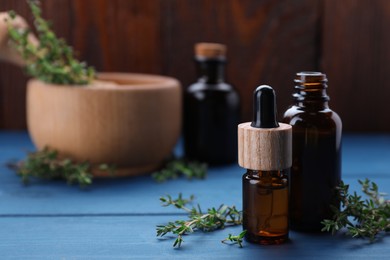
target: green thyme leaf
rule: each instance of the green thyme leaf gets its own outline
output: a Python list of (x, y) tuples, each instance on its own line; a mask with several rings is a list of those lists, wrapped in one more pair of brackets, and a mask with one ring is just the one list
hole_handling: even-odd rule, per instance
[(173, 159), (167, 163), (163, 169), (152, 174), (152, 178), (157, 182), (164, 182), (168, 180), (175, 179), (183, 176), (188, 179), (202, 179), (206, 178), (207, 174), (207, 164), (192, 161), (188, 161), (183, 159)]
[(358, 237), (367, 238), (373, 243), (379, 234), (389, 232), (390, 230), (390, 201), (385, 199), (385, 194), (379, 192), (378, 185), (366, 178), (364, 181), (358, 180), (363, 192), (368, 198), (364, 199), (354, 191), (353, 195), (349, 193), (349, 185), (347, 185), (342, 182), (338, 188), (338, 194), (342, 206), (342, 210), (335, 208), (333, 209), (334, 215), (332, 219), (325, 219), (322, 223), (324, 226), (322, 231), (324, 231), (335, 233), (341, 229), (346, 228), (347, 230), (347, 234), (353, 237)]
[(229, 234), (228, 237), (221, 241), (223, 243), (231, 242), (229, 243), (231, 244), (238, 244), (240, 248), (244, 247), (242, 246), (243, 240), (247, 231), (248, 230), (243, 230), (239, 235), (235, 235)]
[[(194, 198), (193, 194), (189, 199), (184, 199), (180, 193), (178, 198), (174, 199), (169, 195), (160, 198), (163, 207), (172, 206), (183, 210), (188, 213), (188, 220), (177, 220), (173, 222), (170, 222), (165, 225), (158, 225), (156, 228), (157, 236), (162, 237), (169, 233), (176, 235), (176, 239), (173, 244), (173, 247), (180, 247), (183, 241), (183, 236), (193, 233), (197, 231), (210, 232), (224, 228), (228, 226), (242, 225), (242, 215), (241, 211), (238, 211), (235, 206), (222, 205), (217, 208), (209, 208), (206, 212), (202, 212), (200, 206), (189, 208), (185, 205), (192, 202)], [(242, 246), (242, 240), (245, 234), (243, 232), (238, 236), (231, 236), (232, 242), (235, 242)]]
[[(10, 37), (11, 43), (26, 63), (25, 71), (31, 76), (52, 84), (71, 85), (82, 85), (89, 84), (95, 76), (95, 72), (93, 68), (86, 65), (86, 63), (78, 61), (74, 56), (72, 47), (68, 46), (64, 40), (57, 37), (53, 31), (49, 22), (42, 18), (42, 13), (39, 1), (28, 1), (29, 6), (34, 18), (34, 23), (37, 33), (39, 44), (37, 45), (29, 41), (30, 30), (27, 28), (14, 28), (11, 21), (7, 21), (8, 25), (8, 32)], [(9, 15), (11, 19), (15, 19), (16, 15), (15, 11), (10, 11)]]
[[(83, 187), (91, 185), (93, 181), (92, 169), (91, 165), (87, 162), (78, 163), (66, 158), (63, 159), (59, 158), (57, 150), (52, 150), (48, 148), (44, 148), (43, 150), (31, 153), (29, 153), (27, 159), (16, 165), (16, 170), (18, 174), (22, 179), (25, 184), (29, 183), (31, 178), (36, 178), (50, 180), (63, 179), (69, 184), (77, 184), (81, 187)], [(112, 173), (114, 167), (104, 164), (97, 167), (98, 169)]]

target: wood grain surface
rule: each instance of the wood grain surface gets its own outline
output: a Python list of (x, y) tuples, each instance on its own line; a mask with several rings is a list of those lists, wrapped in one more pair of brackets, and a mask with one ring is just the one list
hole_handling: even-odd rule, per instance
[[(80, 58), (84, 59), (100, 71), (112, 71), (154, 73), (177, 77), (186, 87), (196, 79), (193, 61), (193, 45), (199, 41), (226, 43), (228, 56), (227, 78), (238, 90), (242, 99), (243, 122), (250, 119), (252, 91), (260, 84), (269, 84), (275, 89), (278, 97), (279, 118), (292, 102), (293, 78), (296, 72), (306, 70), (323, 70), (329, 77), (330, 106), (342, 116), (345, 131), (390, 131), (390, 121), (375, 115), (387, 109), (386, 102), (390, 96), (390, 90), (387, 86), (389, 71), (390, 52), (387, 47), (390, 42), (386, 28), (390, 18), (390, 2), (385, 0), (372, 1), (336, 0), (197, 0), (58, 0), (43, 2), (44, 16), (53, 21), (54, 30), (77, 50)], [(7, 64), (0, 64), (0, 128), (25, 129), (25, 97), (26, 78), (19, 69)], [(0, 2), (0, 11), (12, 9), (31, 20), (31, 16), (24, 1), (5, 0)]]
[[(155, 183), (150, 176), (135, 177), (130, 179), (115, 179), (95, 180), (92, 186), (86, 189), (68, 185), (61, 181), (34, 180), (27, 186), (22, 185), (19, 177), (4, 164), (12, 159), (19, 160), (25, 157), (25, 149), (30, 150), (34, 149), (26, 132), (12, 132), (0, 131), (1, 150), (0, 155), (0, 245), (1, 259), (187, 259), (326, 259), (348, 260), (353, 259), (388, 259), (390, 252), (390, 236), (383, 236), (373, 243), (363, 239), (350, 239), (342, 233), (336, 235), (295, 232), (290, 231), (290, 242), (276, 246), (261, 246), (244, 241), (244, 248), (240, 249), (235, 245), (225, 245), (220, 242), (230, 234), (239, 234), (242, 230), (242, 226), (230, 227), (214, 232), (197, 232), (185, 236), (181, 249), (171, 247), (176, 237), (168, 234), (162, 238), (156, 238), (156, 226), (177, 220), (187, 220), (187, 214), (174, 207), (162, 207), (158, 197), (170, 194), (175, 199), (180, 192), (185, 199), (194, 194), (195, 200), (189, 208), (199, 203), (204, 211), (211, 207), (217, 207), (224, 203), (229, 206), (235, 205), (238, 209), (242, 209), (242, 176), (246, 170), (235, 165), (211, 168), (206, 180), (188, 180), (181, 178), (163, 183)], [(390, 191), (389, 159), (390, 153), (390, 135), (346, 135), (344, 140), (343, 161), (343, 180), (350, 185), (350, 190), (362, 193), (357, 180), (368, 177), (379, 185), (381, 191)]]
[(265, 171), (276, 171), (288, 169), (292, 166), (292, 126), (288, 124), (279, 123), (279, 127), (273, 128), (256, 128), (251, 126), (251, 122), (238, 124), (238, 164), (242, 167), (246, 169)]
[(383, 0), (371, 1), (360, 1), (348, 0), (344, 1), (332, 0), (326, 0), (324, 6), (322, 53), (323, 57), (322, 64), (323, 69), (327, 74), (329, 81), (329, 89), (332, 107), (338, 112), (343, 121), (344, 128), (348, 130), (365, 131), (390, 131), (390, 120), (385, 115), (389, 109), (390, 90), (389, 86), (390, 78), (390, 36), (387, 29), (390, 22), (390, 1)]
[(301, 70), (313, 70), (317, 69), (318, 38), (320, 22), (320, 1), (301, 0), (295, 1), (271, 0), (263, 1), (246, 0), (242, 1), (232, 0), (220, 0), (210, 1), (206, 0), (192, 1), (172, 0), (169, 9), (164, 12), (168, 14), (164, 22), (164, 50), (173, 50), (165, 53), (163, 59), (164, 63), (163, 70), (164, 74), (176, 77), (186, 86), (194, 81), (195, 70), (192, 60), (194, 43), (201, 41), (223, 43), (227, 45), (227, 80), (235, 86), (239, 92), (242, 100), (242, 107), (243, 121), (247, 121), (251, 118), (252, 110), (252, 93), (256, 87), (262, 84), (269, 84), (275, 89), (278, 99), (279, 116), (282, 116), (283, 112), (290, 104), (294, 73)]
[[(62, 87), (58, 85), (44, 83), (37, 80), (29, 80), (27, 90), (27, 120), (29, 133), (38, 150), (42, 150), (46, 147), (56, 150), (59, 157), (71, 158), (79, 162), (89, 161), (93, 166), (108, 162), (116, 166), (115, 175), (122, 176), (130, 176), (143, 174), (154, 171), (159, 168), (170, 155), (180, 136), (182, 114), (181, 87), (178, 81), (170, 77), (152, 76), (143, 74), (123, 73), (99, 73), (99, 81), (92, 82), (90, 86), (82, 87)], [(109, 177), (113, 174), (102, 171), (93, 171), (94, 176)]]

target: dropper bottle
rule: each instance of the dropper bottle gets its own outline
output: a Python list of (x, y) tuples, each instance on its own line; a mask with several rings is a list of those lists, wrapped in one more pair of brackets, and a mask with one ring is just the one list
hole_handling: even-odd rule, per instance
[(288, 240), (289, 225), (288, 218), (289, 200), (288, 181), (288, 177), (292, 163), (292, 128), (289, 124), (278, 123), (276, 119), (276, 99), (274, 90), (269, 86), (263, 85), (254, 90), (253, 121), (238, 125), (238, 149), (239, 165), (248, 170), (243, 176), (243, 229), (247, 230), (246, 235), (246, 239), (250, 242), (261, 244), (279, 244)]

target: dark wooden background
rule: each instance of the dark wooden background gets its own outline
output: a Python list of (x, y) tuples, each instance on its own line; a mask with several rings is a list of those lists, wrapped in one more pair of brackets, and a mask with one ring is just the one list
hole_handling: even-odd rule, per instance
[[(77, 50), (80, 57), (100, 71), (115, 71), (163, 74), (178, 78), (185, 87), (195, 80), (195, 73), (192, 59), (194, 43), (204, 41), (225, 43), (228, 47), (228, 62), (227, 78), (238, 90), (243, 100), (243, 119), (248, 120), (251, 114), (251, 97), (253, 89), (260, 84), (268, 84), (277, 89), (279, 116), (292, 102), (293, 77), (295, 72), (306, 70), (320, 70), (328, 75), (332, 108), (341, 115), (345, 131), (390, 131), (390, 119), (388, 115), (390, 100), (390, 33), (390, 1), (386, 0), (341, 0), (153, 0), (43, 0), (42, 4), (45, 17), (53, 21), (55, 31)], [(27, 78), (19, 68), (1, 63), (0, 68), (0, 128), (13, 129), (22, 129), (26, 127), (25, 116), (25, 85)], [(0, 11), (12, 9), (32, 21), (25, 0), (1, 0)]]

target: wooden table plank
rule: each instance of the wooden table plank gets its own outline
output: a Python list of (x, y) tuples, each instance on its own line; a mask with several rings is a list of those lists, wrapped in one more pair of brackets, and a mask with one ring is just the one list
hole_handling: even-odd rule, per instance
[[(197, 201), (205, 208), (219, 205), (223, 203), (235, 205), (241, 209), (241, 176), (245, 171), (236, 165), (210, 169), (207, 180), (196, 180), (190, 181), (182, 179), (175, 180), (160, 184), (153, 181), (150, 176), (146, 176), (124, 179), (105, 179), (96, 180), (92, 187), (82, 191), (76, 186), (69, 186), (61, 182), (33, 181), (31, 185), (27, 186), (22, 185), (19, 177), (15, 175), (13, 171), (5, 167), (4, 163), (11, 159), (22, 159), (25, 155), (25, 149), (32, 150), (32, 145), (28, 138), (26, 133), (14, 133), (0, 132), (0, 187), (0, 215), (49, 215), (122, 214), (128, 215), (135, 214), (178, 213), (175, 208), (161, 208), (158, 197), (168, 194), (175, 196), (181, 192), (187, 197), (193, 194), (197, 197)], [(367, 177), (378, 182), (383, 191), (390, 191), (390, 136), (370, 136), (348, 135), (344, 138), (343, 177), (346, 182), (351, 184), (353, 190), (359, 189), (357, 178), (363, 179)]]
[(259, 246), (244, 242), (245, 247), (241, 249), (236, 246), (223, 245), (220, 241), (230, 233), (240, 233), (241, 227), (228, 228), (220, 231), (208, 233), (198, 233), (183, 237), (185, 241), (180, 249), (172, 249), (173, 238), (157, 239), (155, 233), (155, 226), (177, 218), (172, 216), (155, 216), (127, 217), (55, 217), (14, 218), (0, 217), (0, 250), (2, 258), (6, 257), (20, 259), (99, 259), (103, 258), (110, 259), (128, 258), (135, 259), (154, 258), (163, 259), (203, 259), (211, 256), (218, 259), (247, 259), (255, 257), (259, 259), (328, 259), (335, 256), (339, 259), (349, 259), (353, 258), (362, 259), (380, 259), (390, 254), (390, 239), (384, 239), (374, 244), (370, 244), (366, 241), (346, 238), (342, 235), (332, 236), (325, 234), (302, 234), (294, 232), (290, 234), (291, 239), (289, 243), (278, 246)]
[[(352, 135), (350, 134), (343, 137), (343, 156), (342, 160), (343, 176), (351, 176), (361, 178), (385, 177), (390, 178), (390, 135), (383, 134), (373, 135), (358, 135), (356, 134)], [(390, 191), (390, 186), (388, 186), (388, 187)]]
[[(211, 169), (207, 180), (188, 181), (181, 179), (160, 184), (156, 183), (148, 176), (126, 179), (97, 180), (91, 188), (84, 190), (58, 182), (35, 181), (32, 185), (26, 187), (20, 184), (20, 179), (3, 164), (11, 159), (22, 159), (25, 155), (25, 150), (33, 150), (33, 145), (25, 132), (0, 132), (0, 259), (87, 259), (154, 258), (165, 259), (203, 259), (208, 257), (228, 259), (248, 258), (319, 259), (326, 259), (337, 256), (337, 259), (363, 258), (387, 259), (390, 255), (390, 239), (384, 238), (373, 244), (369, 244), (366, 240), (350, 239), (340, 235), (333, 237), (327, 234), (307, 234), (291, 232), (291, 241), (285, 245), (264, 247), (246, 243), (244, 249), (224, 245), (219, 242), (230, 233), (238, 234), (241, 230), (240, 226), (206, 234), (200, 233), (185, 237), (183, 247), (178, 250), (172, 248), (173, 239), (156, 239), (155, 226), (186, 217), (179, 209), (161, 207), (158, 198), (165, 194), (175, 195), (182, 191), (184, 196), (195, 194), (199, 203), (205, 208), (225, 203), (233, 204), (241, 209), (241, 177), (244, 171), (236, 165)], [(378, 183), (383, 191), (390, 191), (390, 135), (346, 135), (344, 139), (343, 166), (343, 179), (350, 184), (352, 190), (360, 189), (356, 179), (368, 177)]]

